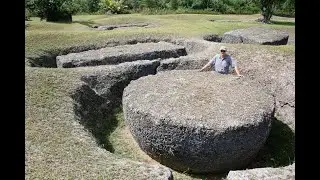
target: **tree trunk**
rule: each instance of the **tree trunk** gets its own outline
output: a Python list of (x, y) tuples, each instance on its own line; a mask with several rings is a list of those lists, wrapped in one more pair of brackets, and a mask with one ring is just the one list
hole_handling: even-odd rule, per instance
[(261, 13), (263, 17), (263, 20), (262, 18), (261, 22), (266, 23), (270, 23), (270, 20), (272, 16), (274, 7), (274, 1), (272, 0), (260, 0), (261, 6)]

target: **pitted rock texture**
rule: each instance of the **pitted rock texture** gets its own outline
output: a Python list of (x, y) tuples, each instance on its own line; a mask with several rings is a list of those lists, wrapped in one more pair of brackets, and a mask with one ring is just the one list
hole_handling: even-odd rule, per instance
[(281, 180), (295, 180), (295, 164), (293, 164), (285, 167), (273, 168), (259, 168), (247, 170), (234, 171), (230, 171), (228, 174), (227, 179), (230, 180), (276, 180), (274, 179)]
[(157, 71), (161, 71), (174, 70), (172, 69), (179, 70), (201, 69), (212, 57), (212, 52), (215, 52), (210, 49), (217, 47), (217, 43), (212, 43), (204, 40), (194, 39), (178, 39), (172, 42), (175, 44), (180, 45), (186, 47), (186, 48), (188, 55), (186, 56), (181, 56), (178, 58), (174, 58), (164, 59), (160, 61), (160, 65), (157, 69)]
[(132, 45), (127, 45), (111, 47), (102, 48), (97, 50), (91, 50), (78, 53), (71, 53), (66, 55), (58, 56), (56, 57), (57, 65), (58, 67), (69, 68), (83, 66), (93, 66), (115, 64), (138, 60), (150, 60), (159, 58), (166, 59), (164, 58), (178, 57), (187, 55), (185, 47), (162, 41), (157, 43), (140, 43)]
[(111, 107), (109, 108), (120, 105), (122, 98), (122, 94), (123, 90), (131, 81), (150, 74), (156, 74), (156, 69), (160, 63), (158, 60), (138, 60), (138, 61), (122, 63), (118, 65), (112, 66), (81, 67), (76, 69), (84, 72), (81, 79), (88, 84), (90, 88), (91, 88), (100, 96), (107, 100), (106, 104)]
[(205, 35), (203, 38), (204, 40), (216, 42), (221, 42), (222, 41), (222, 37), (220, 35), (214, 34), (207, 34), (209, 35)]
[(171, 168), (180, 171), (187, 171), (193, 173), (222, 172), (246, 167), (264, 144), (269, 134), (275, 106), (273, 97), (265, 93), (258, 87), (252, 86), (243, 79), (236, 78), (231, 75), (221, 75), (210, 72), (200, 72), (192, 70), (173, 70), (160, 72), (155, 75), (146, 76), (132, 82), (125, 88), (122, 101), (125, 121), (141, 149), (154, 159)]
[[(258, 50), (256, 49), (251, 51), (243, 50), (235, 48), (229, 48), (228, 52), (232, 51), (233, 55), (238, 61), (237, 61), (242, 73), (246, 79), (251, 80), (251, 82), (264, 87), (264, 91), (274, 96), (276, 100), (276, 112), (275, 112), (277, 119), (285, 123), (295, 132), (295, 64), (295, 59), (294, 55), (287, 55), (277, 52), (273, 52), (267, 51), (263, 49)], [(245, 51), (247, 53), (242, 53)]]
[(273, 45), (285, 45), (288, 43), (289, 35), (287, 32), (282, 31), (264, 27), (249, 27), (251, 28), (243, 29), (239, 29), (227, 32), (223, 34), (221, 43), (237, 43), (252, 44)]

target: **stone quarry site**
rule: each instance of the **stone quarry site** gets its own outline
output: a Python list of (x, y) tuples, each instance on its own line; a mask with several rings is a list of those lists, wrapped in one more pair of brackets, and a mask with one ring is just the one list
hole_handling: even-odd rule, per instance
[[(249, 179), (295, 179), (295, 63), (294, 18), (274, 17), (276, 22), (289, 22), (291, 23), (264, 24), (254, 21), (259, 15), (168, 15), (149, 17), (145, 15), (113, 15), (75, 16), (75, 22), (70, 24), (59, 24), (40, 21), (36, 19), (26, 22), (25, 91), (25, 179), (148, 179), (152, 180), (193, 179), (228, 179), (232, 180)], [(201, 68), (219, 51), (220, 46), (226, 46), (230, 55), (236, 59), (243, 77), (239, 77), (233, 72), (227, 75), (219, 74), (211, 70), (200, 72)]]

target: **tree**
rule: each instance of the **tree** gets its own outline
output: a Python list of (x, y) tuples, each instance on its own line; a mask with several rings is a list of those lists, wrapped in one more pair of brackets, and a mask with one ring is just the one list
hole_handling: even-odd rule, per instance
[(73, 4), (73, 0), (31, 0), (29, 1), (28, 2), (28, 6), (34, 12), (36, 16), (40, 17), (42, 21), (42, 19), (46, 19), (46, 21), (56, 22), (59, 21), (72, 22), (72, 15), (75, 11), (76, 10), (74, 5)]
[(124, 14), (128, 13), (127, 8), (129, 8), (125, 5), (124, 5), (122, 0), (119, 1), (115, 0), (101, 0), (100, 7), (106, 12), (111, 12), (113, 14)]
[(100, 0), (87, 0), (88, 6), (89, 13), (90, 12), (97, 12), (98, 11), (100, 7), (99, 6)]
[(157, 3), (156, 0), (141, 0), (141, 3), (142, 7), (147, 8), (156, 8), (157, 7)]
[(175, 10), (178, 9), (179, 3), (178, 5), (178, 0), (170, 0), (170, 2), (171, 8)]
[(201, 0), (202, 7), (203, 7), (207, 9), (210, 7), (211, 1), (212, 0)]
[(263, 19), (259, 20), (264, 23), (270, 23), (270, 20), (273, 14), (274, 8), (278, 0), (260, 0), (260, 6), (261, 14), (263, 17)]

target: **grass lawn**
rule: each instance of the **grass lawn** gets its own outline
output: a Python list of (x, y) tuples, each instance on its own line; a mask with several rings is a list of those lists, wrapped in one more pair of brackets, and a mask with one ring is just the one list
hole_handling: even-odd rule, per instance
[[(26, 116), (25, 123), (26, 165), (26, 179), (54, 179), (58, 178), (69, 179), (140, 179), (144, 175), (139, 173), (139, 165), (122, 159), (129, 159), (154, 164), (158, 164), (139, 149), (124, 123), (121, 109), (117, 114), (118, 126), (108, 137), (114, 148), (114, 152), (110, 153), (96, 144), (94, 138), (76, 120), (73, 113), (72, 100), (69, 93), (81, 83), (80, 78), (82, 72), (75, 68), (71, 69), (49, 68), (38, 68), (28, 67), (26, 62), (25, 73), (25, 112)], [(83, 15), (73, 16), (73, 23), (53, 23), (42, 21), (38, 18), (31, 18), (31, 21), (25, 21), (28, 25), (25, 31), (25, 48), (26, 56), (37, 56), (47, 51), (59, 51), (66, 48), (84, 45), (102, 45), (111, 40), (122, 40), (139, 37), (169, 37), (202, 38), (206, 34), (220, 34), (235, 29), (256, 26), (266, 26), (287, 31), (289, 35), (294, 37), (295, 29), (293, 18), (273, 17), (274, 24), (263, 25), (255, 21), (260, 15), (199, 15), (195, 14), (153, 15), (127, 14), (129, 15)], [(262, 46), (239, 44), (229, 45), (235, 48), (248, 48), (263, 49), (272, 52), (294, 55), (295, 45), (275, 46)], [(124, 24), (125, 23), (149, 23), (150, 27), (119, 29), (108, 31), (99, 31), (88, 26), (93, 25)], [(205, 178), (200, 176), (192, 176), (179, 172), (173, 171), (174, 179), (200, 179)]]

